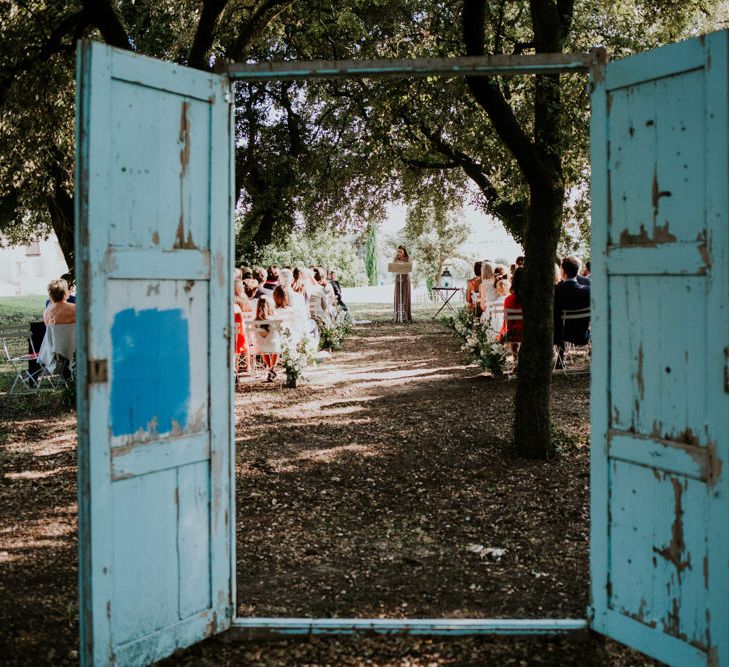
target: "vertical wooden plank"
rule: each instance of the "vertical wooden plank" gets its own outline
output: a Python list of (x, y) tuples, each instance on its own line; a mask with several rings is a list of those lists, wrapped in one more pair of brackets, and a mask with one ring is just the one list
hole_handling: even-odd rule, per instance
[(706, 179), (707, 259), (711, 267), (708, 279), (707, 312), (708, 352), (706, 381), (708, 392), (706, 440), (709, 444), (711, 463), (709, 483), (710, 505), (707, 519), (709, 548), (707, 585), (709, 589), (709, 628), (711, 648), (709, 655), (709, 665), (729, 665), (729, 400), (726, 375), (729, 371), (726, 347), (729, 343), (729, 169), (727, 157), (729, 146), (729, 38), (726, 30), (706, 37)]
[[(103, 664), (110, 661), (112, 654), (111, 605), (112, 591), (112, 528), (109, 521), (112, 501), (110, 483), (104, 471), (110, 469), (110, 454), (106, 440), (107, 426), (105, 410), (98, 409), (107, 402), (107, 386), (103, 383), (89, 384), (86, 372), (91, 360), (107, 358), (106, 336), (100, 314), (106, 312), (106, 285), (103, 270), (103, 258), (107, 241), (108, 197), (110, 186), (105, 166), (111, 158), (109, 151), (110, 139), (105, 122), (110, 116), (110, 80), (111, 59), (108, 51), (97, 42), (83, 42), (80, 51), (84, 89), (82, 93), (80, 143), (78, 170), (79, 195), (77, 201), (78, 222), (76, 235), (78, 287), (77, 317), (78, 369), (77, 386), (80, 399), (79, 424), (79, 523), (85, 525), (80, 540), (81, 617), (82, 637), (80, 656), (82, 664)], [(88, 188), (93, 180), (93, 196)]]
[(217, 408), (211, 415), (211, 487), (213, 491), (211, 502), (211, 572), (216, 631), (229, 627), (234, 615), (233, 593), (234, 589), (233, 525), (235, 518), (232, 514), (234, 504), (232, 414), (233, 394), (232, 355), (230, 350), (232, 322), (233, 212), (234, 207), (231, 169), (233, 144), (232, 120), (232, 96), (228, 80), (221, 80), (216, 89), (213, 104), (216, 108), (211, 117), (211, 145), (227, 158), (213, 160), (210, 171), (211, 193), (209, 224), (210, 234), (211, 268), (209, 351), (210, 377), (215, 378), (210, 387), (210, 403)]
[(591, 164), (591, 206), (592, 210), (591, 247), (592, 276), (591, 295), (593, 352), (591, 371), (591, 469), (590, 478), (591, 498), (590, 551), (591, 605), (592, 623), (596, 630), (605, 632), (608, 591), (608, 484), (609, 480), (607, 435), (609, 422), (608, 408), (610, 404), (609, 381), (609, 311), (607, 257), (609, 226), (609, 184), (608, 103), (604, 78), (605, 68), (594, 69), (591, 77), (592, 95), (592, 112), (590, 124)]
[(177, 523), (179, 495), (176, 469), (170, 469), (115, 482), (113, 490), (113, 510), (111, 516), (113, 535), (113, 569), (114, 575), (112, 629), (115, 644), (127, 643), (177, 622), (179, 618), (177, 589), (179, 576), (178, 562)]
[(184, 619), (211, 606), (210, 528), (210, 467), (207, 461), (177, 468), (177, 484), (179, 500), (177, 526), (177, 552), (179, 556), (179, 618)]

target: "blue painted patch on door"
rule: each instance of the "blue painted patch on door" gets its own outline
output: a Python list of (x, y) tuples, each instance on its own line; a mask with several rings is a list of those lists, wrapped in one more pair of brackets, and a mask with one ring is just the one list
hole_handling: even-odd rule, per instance
[(156, 309), (126, 309), (115, 314), (111, 331), (112, 355), (112, 381), (110, 399), (111, 428), (114, 436), (131, 435), (141, 429), (145, 431), (156, 430), (159, 434), (173, 430), (173, 421), (183, 429), (187, 426), (190, 391), (189, 327), (181, 309), (160, 310)]

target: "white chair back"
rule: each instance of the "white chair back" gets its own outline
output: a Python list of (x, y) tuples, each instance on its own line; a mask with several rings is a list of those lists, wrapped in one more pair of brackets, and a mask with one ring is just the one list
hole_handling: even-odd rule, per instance
[(38, 362), (43, 367), (46, 372), (54, 373), (57, 372), (56, 367), (57, 356), (61, 357), (69, 362), (73, 361), (76, 350), (76, 326), (74, 322), (70, 324), (47, 324), (46, 331), (38, 356)]

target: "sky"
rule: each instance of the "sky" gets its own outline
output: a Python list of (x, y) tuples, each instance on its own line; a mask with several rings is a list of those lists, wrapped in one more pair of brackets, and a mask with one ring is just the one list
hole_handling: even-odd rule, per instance
[[(494, 260), (501, 257), (512, 263), (516, 257), (523, 254), (521, 246), (514, 241), (506, 231), (501, 223), (471, 206), (466, 204), (462, 211), (462, 219), (468, 223), (471, 229), (471, 234), (469, 240), (462, 248), (463, 254), (478, 259), (485, 259)], [(406, 207), (402, 205), (390, 205), (387, 209), (387, 217), (380, 227), (380, 231), (383, 236), (398, 236), (405, 224)]]

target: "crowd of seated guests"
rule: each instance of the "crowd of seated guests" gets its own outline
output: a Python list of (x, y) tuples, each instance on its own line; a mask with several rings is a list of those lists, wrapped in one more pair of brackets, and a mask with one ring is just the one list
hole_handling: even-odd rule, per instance
[[(524, 257), (519, 256), (511, 267), (495, 264), (487, 260), (474, 263), (474, 276), (467, 282), (466, 293), (467, 304), (484, 323), (488, 323), (498, 335), (500, 341), (508, 347), (516, 361), (522, 334), (521, 304), (524, 266)], [(590, 296), (590, 261), (586, 263), (584, 270), (580, 272), (580, 261), (573, 257), (565, 257), (555, 268), (554, 317), (554, 343), (557, 349), (556, 368), (563, 368), (566, 343), (584, 346), (590, 341), (589, 318)], [(563, 313), (587, 310), (585, 317), (564, 320)]]
[[(246, 370), (256, 355), (260, 356), (267, 370), (267, 381), (271, 382), (276, 379), (281, 345), (281, 329), (286, 328), (294, 338), (306, 336), (318, 344), (320, 326), (330, 326), (338, 308), (346, 309), (342, 296), (341, 288), (333, 271), (327, 273), (322, 267), (282, 267), (270, 266), (265, 270), (259, 267), (250, 268), (244, 267), (235, 269), (234, 286), (234, 320), (235, 324), (234, 365), (238, 385), (240, 371)], [(251, 321), (251, 325), (245, 327), (244, 321)]]

